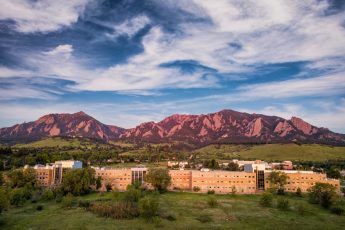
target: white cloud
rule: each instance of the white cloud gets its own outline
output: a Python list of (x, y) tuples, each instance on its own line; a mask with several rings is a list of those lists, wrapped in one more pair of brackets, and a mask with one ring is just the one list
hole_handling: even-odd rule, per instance
[(295, 79), (276, 82), (272, 82), (257, 84), (243, 86), (239, 88), (240, 92), (239, 94), (241, 95), (243, 99), (275, 98), (284, 98), (304, 96), (329, 96), (343, 94), (345, 89), (345, 72), (341, 72), (339, 73), (333, 74), (325, 76), (303, 79)]
[(107, 33), (106, 35), (111, 38), (115, 38), (121, 35), (127, 35), (128, 37), (132, 37), (135, 35), (146, 26), (151, 22), (149, 18), (145, 15), (139, 15), (122, 23), (111, 27), (114, 31), (113, 33)]
[(69, 26), (77, 21), (79, 16), (84, 10), (88, 0), (70, 0), (66, 1), (60, 0), (42, 0), (38, 1), (24, 0), (5, 0), (1, 2), (0, 13), (0, 20), (11, 20), (15, 22), (15, 29), (20, 32), (26, 33), (39, 32), (47, 32), (54, 31), (66, 26)]
[[(219, 87), (220, 83), (214, 75), (204, 70), (199, 70), (193, 73), (185, 73), (173, 68), (163, 68), (160, 64), (183, 60), (193, 60), (203, 65), (214, 69), (223, 74), (230, 74), (230, 78), (239, 74), (255, 71), (255, 67), (247, 67), (266, 64), (295, 61), (309, 61), (308, 70), (332, 68), (336, 73), (328, 74), (307, 79), (296, 79), (243, 86), (237, 89), (230, 95), (218, 95), (206, 97), (210, 99), (220, 98), (230, 101), (256, 100), (260, 98), (283, 98), (299, 96), (331, 95), (342, 94), (345, 88), (344, 65), (338, 58), (345, 55), (345, 28), (341, 25), (345, 18), (345, 14), (325, 15), (324, 11), (328, 6), (327, 1), (310, 0), (304, 1), (271, 1), (267, 0), (257, 1), (204, 1), (198, 0), (190, 1), (181, 0), (179, 1), (156, 2), (184, 10), (201, 17), (208, 18), (210, 22), (201, 21), (192, 23), (188, 22), (180, 24), (181, 33), (173, 34), (166, 32), (159, 26), (153, 27), (142, 40), (143, 52), (130, 58), (127, 63), (122, 63), (106, 68), (92, 68), (83, 62), (83, 58), (75, 56), (73, 47), (69, 44), (63, 44), (35, 54), (23, 54), (24, 58), (33, 70), (14, 70), (6, 68), (0, 68), (0, 76), (4, 77), (17, 76), (47, 76), (74, 81), (76, 85), (67, 90), (114, 91), (123, 93), (147, 95), (160, 89), (169, 88), (202, 88)], [(115, 34), (124, 34), (131, 36), (150, 23), (150, 19), (144, 15), (140, 15), (118, 25), (112, 25)], [(82, 9), (85, 1), (70, 1), (65, 4), (58, 3), (56, 8), (64, 12), (61, 5), (66, 8), (68, 12), (81, 12), (73, 9)], [(19, 1), (7, 3), (9, 9), (17, 5)], [(23, 2), (23, 6), (15, 7), (19, 10), (28, 7), (28, 3)], [(30, 5), (31, 8), (37, 8), (49, 3), (43, 2), (42, 5)], [(239, 48), (229, 46), (230, 42), (238, 44)], [(57, 15), (50, 12), (54, 19)], [(16, 23), (21, 26), (19, 18)], [(74, 18), (79, 17), (76, 13)]]

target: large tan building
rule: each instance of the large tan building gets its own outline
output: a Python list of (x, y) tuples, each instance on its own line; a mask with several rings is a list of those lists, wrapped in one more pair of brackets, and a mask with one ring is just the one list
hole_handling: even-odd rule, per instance
[(34, 166), (34, 167), (36, 174), (36, 180), (38, 185), (44, 187), (52, 187), (60, 184), (62, 180), (62, 165), (60, 164), (48, 164), (46, 165), (38, 165)]
[[(183, 170), (168, 170), (171, 177), (171, 184), (168, 189), (171, 190), (178, 190), (193, 191), (203, 193), (213, 190), (217, 193), (224, 194), (230, 193), (245, 194), (252, 194), (269, 189), (270, 185), (268, 178), (271, 171), (266, 171), (259, 165), (254, 164), (249, 171), (235, 171), (237, 172), (218, 170), (213, 171)], [(96, 172), (96, 176), (102, 177), (102, 189), (105, 190), (105, 185), (109, 183), (113, 188), (122, 191), (126, 190), (127, 186), (138, 180), (145, 184), (144, 178), (148, 169), (144, 167), (138, 167), (136, 168), (127, 168), (123, 169), (109, 168), (95, 168)], [(337, 189), (338, 193), (340, 192), (340, 180), (328, 179), (325, 174), (316, 173), (309, 171), (294, 171), (286, 170), (282, 171), (288, 174), (289, 178), (285, 187), (286, 192), (296, 192), (298, 186), (302, 192), (308, 192), (306, 191), (318, 182), (333, 184)]]
[(148, 169), (144, 167), (128, 168), (104, 168), (92, 167), (95, 169), (96, 177), (101, 177), (102, 179), (102, 185), (101, 190), (105, 190), (107, 184), (110, 184), (113, 190), (117, 190), (122, 191), (126, 190), (128, 185), (130, 185), (135, 181), (139, 181), (144, 184), (144, 178), (146, 174), (147, 170)]
[[(340, 190), (340, 180), (327, 178), (326, 174), (318, 173), (310, 171), (304, 171), (284, 170), (280, 170), (288, 175), (287, 183), (284, 187), (286, 192), (296, 192), (298, 188), (300, 188), (302, 192), (308, 192), (308, 189), (315, 185), (317, 182), (331, 184), (337, 188), (339, 194)], [(267, 190), (270, 186), (270, 183), (268, 179), (269, 175), (270, 175), (270, 171), (266, 171), (265, 174), (265, 187)]]

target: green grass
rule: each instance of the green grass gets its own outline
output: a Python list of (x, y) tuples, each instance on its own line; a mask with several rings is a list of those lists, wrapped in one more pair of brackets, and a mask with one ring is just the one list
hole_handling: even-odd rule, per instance
[(107, 145), (105, 144), (98, 144), (95, 142), (91, 140), (83, 138), (73, 138), (55, 137), (51, 137), (53, 138), (48, 138), (26, 144), (18, 144), (13, 147), (18, 148), (44, 148), (48, 147), (52, 148), (59, 147), (74, 147), (72, 148), (83, 147), (94, 148), (97, 146), (101, 147), (105, 147)]
[(196, 150), (197, 156), (203, 159), (209, 159), (213, 158), (222, 159), (229, 159), (233, 158), (246, 159), (277, 160), (291, 160), (314, 161), (320, 161), (340, 159), (345, 159), (345, 147), (336, 147), (323, 145), (313, 144), (305, 144), (301, 145), (293, 144), (265, 144), (263, 145), (210, 145), (200, 149)]
[[(159, 200), (161, 214), (170, 215), (176, 217), (175, 221), (159, 218), (151, 224), (140, 218), (129, 220), (118, 220), (102, 218), (81, 208), (63, 209), (60, 204), (56, 204), (54, 201), (50, 202), (40, 203), (44, 206), (42, 211), (36, 211), (37, 204), (28, 203), (24, 207), (16, 208), (12, 208), (1, 216), (3, 224), (0, 228), (5, 229), (59, 229), (63, 228), (68, 229), (139, 229), (143, 230), (150, 229), (229, 229), (314, 229), (345, 229), (345, 216), (337, 216), (332, 214), (316, 205), (308, 204), (305, 198), (287, 197), (293, 207), (288, 211), (280, 211), (276, 208), (266, 208), (259, 205), (259, 195), (214, 195), (220, 204), (212, 209), (207, 203), (209, 195), (204, 194), (180, 193), (168, 193), (160, 195)], [(92, 194), (79, 198), (91, 201), (102, 199), (108, 199), (112, 197), (112, 193), (107, 193), (103, 195), (97, 194)], [(298, 214), (294, 209), (298, 203), (303, 203), (307, 209), (307, 213), (303, 215)], [(198, 219), (202, 215), (211, 217), (211, 222), (202, 223)]]

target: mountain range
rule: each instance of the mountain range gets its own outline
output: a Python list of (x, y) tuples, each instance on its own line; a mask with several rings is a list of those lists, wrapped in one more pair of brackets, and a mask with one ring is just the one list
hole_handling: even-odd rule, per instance
[(105, 141), (116, 140), (120, 140), (132, 142), (148, 142), (152, 143), (173, 142), (185, 142), (200, 146), (215, 143), (286, 143), (290, 142), (307, 143), (314, 143), (336, 145), (345, 145), (345, 135), (341, 134), (335, 133), (326, 128), (320, 128), (312, 125), (297, 117), (293, 117), (289, 120), (275, 116), (268, 116), (260, 114), (252, 114), (239, 112), (232, 110), (224, 110), (217, 112), (204, 115), (185, 115), (175, 114), (166, 118), (159, 122), (149, 122), (143, 123), (133, 128), (127, 129), (112, 125), (107, 125), (102, 123), (83, 112), (71, 114), (64, 113), (60, 114), (51, 114), (43, 116), (35, 121), (14, 125), (15, 126), (0, 129), (0, 142), (28, 142), (48, 137), (58, 136), (71, 137), (82, 137), (96, 139)]

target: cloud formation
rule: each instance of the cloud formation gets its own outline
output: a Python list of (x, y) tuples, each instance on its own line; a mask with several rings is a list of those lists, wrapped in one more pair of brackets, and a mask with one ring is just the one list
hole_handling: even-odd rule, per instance
[(74, 0), (62, 1), (58, 0), (54, 1), (48, 0), (33, 1), (29, 0), (11, 0), (9, 1), (2, 1), (0, 9), (0, 20), (9, 20), (14, 22), (14, 28), (19, 32), (25, 33), (42, 32), (48, 32), (57, 30), (77, 22), (79, 16), (84, 10), (88, 0)]

